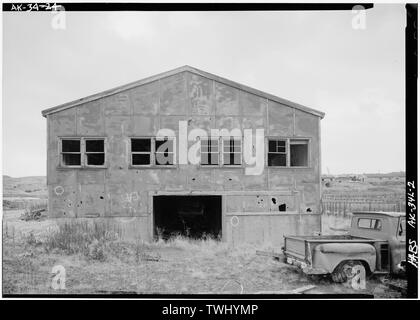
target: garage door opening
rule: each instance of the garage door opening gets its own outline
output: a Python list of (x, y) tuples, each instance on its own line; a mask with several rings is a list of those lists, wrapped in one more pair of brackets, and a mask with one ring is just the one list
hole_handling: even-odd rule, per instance
[(154, 234), (155, 238), (160, 237), (167, 239), (173, 236), (180, 235), (197, 239), (210, 236), (217, 239), (221, 239), (222, 219), (222, 196), (153, 196), (154, 226)]

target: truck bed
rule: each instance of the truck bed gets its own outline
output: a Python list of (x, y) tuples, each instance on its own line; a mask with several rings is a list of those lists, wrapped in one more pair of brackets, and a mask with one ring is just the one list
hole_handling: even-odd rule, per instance
[(324, 235), (322, 236), (284, 236), (284, 254), (287, 256), (291, 256), (299, 260), (304, 261), (311, 257), (313, 247), (317, 244), (322, 243), (374, 243), (378, 240), (356, 237), (349, 235)]

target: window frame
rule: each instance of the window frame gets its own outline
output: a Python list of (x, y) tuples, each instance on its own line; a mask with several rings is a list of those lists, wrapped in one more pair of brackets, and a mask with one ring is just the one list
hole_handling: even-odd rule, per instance
[[(59, 159), (58, 168), (61, 169), (102, 169), (107, 168), (107, 137), (101, 136), (88, 136), (84, 137), (76, 136), (59, 136), (58, 139), (58, 147)], [(98, 153), (104, 153), (104, 165), (87, 165), (86, 148), (86, 140), (104, 140), (104, 152), (97, 152)], [(80, 140), (80, 152), (62, 152), (62, 144), (63, 140)], [(63, 154), (80, 154), (80, 165), (65, 165), (63, 161)], [(91, 154), (96, 152), (87, 152)]]
[[(266, 136), (265, 143), (266, 141), (265, 147), (266, 151), (265, 152), (265, 165), (267, 168), (278, 169), (308, 169), (312, 168), (311, 157), (311, 151), (312, 137), (294, 137), (274, 136)], [(282, 140), (286, 141), (286, 166), (277, 166), (269, 165), (268, 157), (269, 151), (269, 142), (275, 140)], [(307, 166), (291, 166), (291, 162), (290, 143), (291, 140), (301, 140), (307, 142), (308, 150)]]
[[(158, 153), (156, 150), (156, 141), (158, 137), (154, 137), (152, 138), (153, 142), (152, 141), (153, 155), (153, 167), (158, 168), (176, 168), (177, 166), (177, 159), (176, 161), (177, 155), (176, 151), (177, 147), (177, 143), (176, 136), (165, 136), (164, 139), (166, 138), (173, 141), (173, 151), (167, 153), (172, 153), (173, 155), (173, 164), (166, 164), (164, 165), (156, 164), (156, 153)], [(161, 153), (163, 152), (158, 152)]]
[[(242, 168), (243, 166), (243, 137), (241, 136), (235, 136), (223, 137), (224, 136), (220, 137), (221, 141), (221, 150), (219, 147), (219, 151), (221, 154), (221, 159), (220, 166), (224, 167), (235, 168)], [(230, 147), (230, 141), (233, 140), (239, 140), (240, 151), (238, 152), (225, 152), (224, 148), (225, 146), (225, 140), (229, 141), (229, 145)], [(225, 164), (225, 154), (233, 154), (237, 153), (240, 154), (240, 164)]]
[[(83, 166), (83, 153), (82, 138), (80, 137), (59, 137), (58, 152), (59, 150), (59, 167), (62, 168), (82, 168)], [(80, 152), (63, 152), (63, 140), (78, 140), (80, 144), (79, 147)], [(65, 165), (63, 159), (63, 155), (66, 154), (79, 154), (80, 156), (80, 165)]]
[[(200, 159), (199, 166), (202, 168), (216, 168), (221, 167), (221, 157), (220, 141), (221, 137), (219, 136), (207, 136), (203, 137), (199, 137), (200, 145)], [(213, 153), (218, 155), (217, 160), (218, 158), (218, 163), (216, 164), (203, 164), (201, 160), (202, 150), (202, 140), (217, 140), (217, 152), (206, 152), (206, 154)]]
[[(289, 138), (288, 144), (289, 152), (289, 162), (290, 168), (309, 168), (310, 166), (310, 141), (309, 139), (301, 138), (296, 138), (292, 137), (294, 138)], [(303, 141), (307, 143), (300, 143), (300, 144), (308, 146), (307, 147), (307, 165), (305, 166), (292, 166), (291, 163), (291, 146), (293, 141)], [(297, 142), (296, 145), (300, 145)]]
[[(154, 169), (161, 168), (177, 168), (177, 154), (176, 150), (177, 146), (177, 141), (175, 136), (164, 137), (173, 140), (173, 152), (171, 152), (173, 155), (173, 164), (169, 164), (163, 165), (156, 164), (156, 136), (128, 136), (129, 142), (129, 157), (128, 161), (129, 161), (128, 167), (135, 169), (143, 169), (150, 168)], [(142, 152), (132, 151), (132, 146), (131, 139), (151, 139), (151, 148), (150, 152)], [(150, 154), (150, 163), (143, 165), (134, 165), (132, 162), (132, 157), (133, 153), (136, 154)]]
[[(266, 150), (266, 163), (267, 167), (281, 168), (285, 168), (289, 167), (290, 159), (290, 155), (288, 151), (289, 151), (288, 144), (288, 138), (278, 137), (267, 137)], [(285, 166), (281, 166), (269, 165), (269, 154), (285, 154), (286, 156), (286, 164)], [(269, 147), (270, 141), (284, 141), (285, 143), (285, 151), (284, 153), (280, 152), (271, 152), (269, 151)]]
[[(106, 167), (106, 142), (106, 138), (100, 137), (102, 138), (96, 137), (83, 137), (83, 148), (84, 146), (83, 153), (83, 163), (85, 167), (90, 168), (101, 168)], [(89, 140), (103, 140), (104, 144), (104, 147), (103, 152), (87, 152), (86, 149), (86, 141), (88, 141)], [(90, 154), (104, 154), (104, 164), (102, 165), (89, 165), (88, 162), (87, 155)]]
[[(129, 137), (129, 167), (135, 168), (139, 168), (152, 167), (154, 163), (154, 141), (153, 137), (141, 136), (131, 136), (133, 137)], [(140, 152), (136, 151), (132, 152), (132, 139), (150, 139), (150, 152), (146, 152), (144, 151)], [(133, 164), (133, 154), (149, 154), (150, 156), (150, 163), (148, 164), (139, 165), (137, 164)]]

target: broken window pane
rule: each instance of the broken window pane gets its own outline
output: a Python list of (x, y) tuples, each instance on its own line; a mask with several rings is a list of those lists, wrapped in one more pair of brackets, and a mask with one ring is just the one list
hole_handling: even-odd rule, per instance
[(293, 166), (301, 166), (305, 167), (308, 166), (308, 142), (306, 141), (291, 141), (290, 144), (290, 165)]
[(80, 140), (78, 140), (72, 139), (74, 140), (67, 139), (63, 139), (62, 142), (62, 152), (80, 152)]
[(276, 153), (269, 153), (268, 156), (268, 166), (286, 166), (286, 154)]
[(104, 140), (102, 139), (100, 140), (87, 140), (85, 141), (86, 145), (86, 152), (104, 152)]
[(80, 166), (81, 164), (81, 146), (80, 148), (81, 143), (80, 139), (62, 139), (61, 141), (62, 165), (67, 166)]
[(87, 160), (87, 165), (101, 166), (104, 165), (105, 161), (105, 154), (103, 153), (88, 153), (90, 154), (86, 154)]
[(132, 154), (132, 165), (150, 165), (151, 160), (150, 158), (150, 154), (146, 154), (148, 153), (144, 154)]
[(63, 165), (68, 166), (80, 166), (81, 164), (81, 154), (75, 153), (64, 153), (62, 154), (63, 158)]
[(131, 165), (151, 165), (152, 140), (152, 138), (132, 138), (131, 141), (131, 153), (132, 151), (131, 160)]
[(95, 166), (103, 166), (105, 163), (105, 145), (104, 147), (105, 140), (103, 139), (86, 139), (85, 142), (86, 161), (86, 165)]
[(131, 139), (131, 148), (132, 152), (150, 152), (151, 150), (151, 139), (145, 138), (139, 139), (135, 138), (137, 139)]

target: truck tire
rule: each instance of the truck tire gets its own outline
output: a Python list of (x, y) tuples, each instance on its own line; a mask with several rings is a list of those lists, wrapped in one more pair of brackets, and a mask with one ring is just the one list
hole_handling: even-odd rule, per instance
[(345, 282), (349, 279), (351, 278), (351, 271), (354, 266), (360, 266), (364, 268), (365, 268), (363, 264), (359, 261), (351, 260), (349, 261), (344, 261), (339, 264), (335, 269), (331, 275), (332, 276), (332, 280), (337, 283), (341, 283)]

